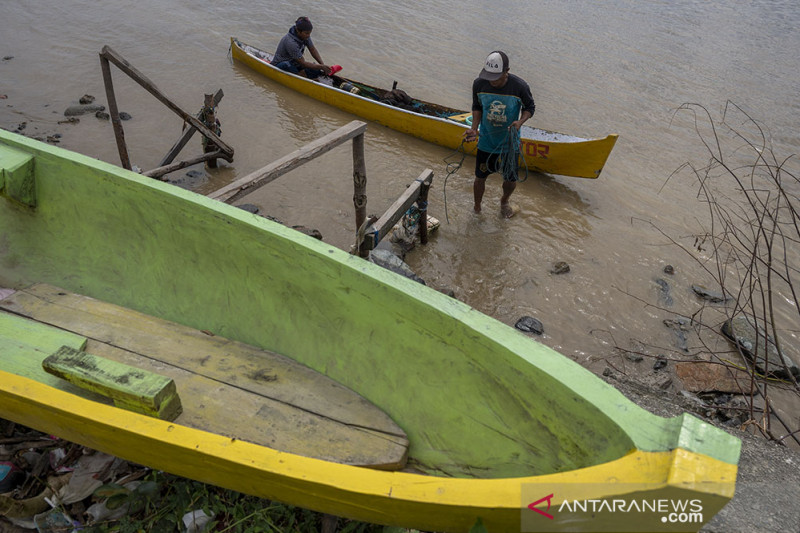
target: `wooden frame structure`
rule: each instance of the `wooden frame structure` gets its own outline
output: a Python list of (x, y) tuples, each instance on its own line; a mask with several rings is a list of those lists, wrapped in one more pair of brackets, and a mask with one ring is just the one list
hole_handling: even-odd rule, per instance
[[(224, 143), (210, 127), (182, 109), (173, 102), (146, 77), (115, 51), (106, 45), (99, 54), (107, 99), (113, 128), (122, 166), (128, 170), (132, 170), (113, 86), (110, 65), (112, 63), (184, 120), (190, 127), (173, 147), (164, 159), (159, 167), (143, 173), (148, 176), (158, 178), (170, 172), (201, 162), (209, 162), (209, 166), (214, 166), (216, 159), (221, 158), (229, 162), (233, 160), (233, 148)], [(216, 148), (207, 151), (202, 155), (173, 164), (169, 164), (195, 130), (199, 130), (209, 141), (208, 145)], [(222, 91), (218, 91), (213, 97), (213, 102), (218, 103), (222, 96)], [(206, 106), (211, 100), (210, 95), (206, 95)]]
[[(360, 121), (353, 121), (348, 124), (322, 137), (286, 156), (227, 185), (209, 194), (208, 197), (230, 204), (269, 183), (286, 173), (352, 139), (353, 143), (353, 170), (354, 192), (353, 200), (355, 209), (357, 239), (355, 250), (361, 257), (366, 257), (369, 253), (402, 217), (412, 204), (416, 202), (421, 213), (421, 220), (427, 222), (427, 201), (428, 191), (433, 179), (433, 171), (427, 168), (393, 205), (377, 220), (366, 220), (366, 186), (367, 180), (364, 153), (364, 136), (367, 124)], [(420, 243), (427, 244), (427, 223), (419, 223)]]

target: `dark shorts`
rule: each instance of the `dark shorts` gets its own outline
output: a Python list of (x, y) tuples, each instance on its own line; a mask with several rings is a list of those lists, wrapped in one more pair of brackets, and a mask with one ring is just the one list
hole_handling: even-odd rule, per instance
[[(282, 70), (295, 74), (299, 74), (300, 69), (294, 61), (288, 60), (273, 65)], [(319, 69), (305, 69), (306, 76), (310, 79), (315, 79), (319, 77), (323, 74), (323, 71)]]
[(518, 181), (518, 160), (510, 161), (506, 172), (503, 171), (505, 166), (500, 154), (486, 152), (478, 149), (476, 156), (475, 176), (480, 179), (485, 179), (491, 174), (496, 172), (503, 174), (503, 180), (513, 182)]

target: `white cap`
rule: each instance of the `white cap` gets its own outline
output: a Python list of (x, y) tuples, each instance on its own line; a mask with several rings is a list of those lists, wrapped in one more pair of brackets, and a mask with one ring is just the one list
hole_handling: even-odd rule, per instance
[(484, 67), (479, 76), (481, 78), (490, 81), (498, 80), (509, 67), (509, 62), (508, 57), (503, 51), (494, 51), (487, 56)]

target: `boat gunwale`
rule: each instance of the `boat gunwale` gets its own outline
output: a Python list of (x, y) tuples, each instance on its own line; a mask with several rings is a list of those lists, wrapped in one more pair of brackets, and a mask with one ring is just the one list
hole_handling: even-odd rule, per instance
[[(527, 485), (551, 488), (556, 485), (594, 485), (603, 495), (594, 494), (594, 498), (609, 498), (642, 491), (685, 490), (698, 498), (701, 494), (713, 499), (732, 498), (735, 488), (737, 466), (682, 447), (660, 451), (634, 450), (612, 461), (562, 472), (540, 475), (486, 479), (446, 477), (398, 471), (384, 471), (307, 457), (220, 435), (98, 403), (0, 369), (0, 396), (5, 406), (21, 414), (15, 421), (36, 427), (31, 418), (36, 417), (59, 421), (66, 429), (47, 427), (41, 430), (61, 429), (62, 438), (142, 464), (208, 483), (266, 498), (281, 500), (281, 494), (306, 494), (308, 486), (318, 487), (299, 505), (325, 512), (339, 512), (335, 505), (355, 499), (347, 516), (378, 522), (385, 513), (364, 504), (376, 498), (389, 501), (391, 507), (421, 516), (418, 527), (441, 525), (436, 520), (461, 521), (467, 530), (475, 519), (460, 517), (465, 514), (482, 517), (485, 524), (492, 524), (494, 518), (507, 525), (519, 519)], [(106, 430), (88, 438), (81, 422)], [(112, 444), (127, 440), (139, 443), (122, 451)], [(170, 454), (157, 453), (175, 449), (185, 459), (171, 462)], [(242, 482), (253, 484), (249, 491), (236, 484)], [(50, 398), (47, 402), (33, 400), (41, 397)], [(626, 474), (634, 481), (622, 482)], [(567, 499), (561, 494), (554, 502)]]

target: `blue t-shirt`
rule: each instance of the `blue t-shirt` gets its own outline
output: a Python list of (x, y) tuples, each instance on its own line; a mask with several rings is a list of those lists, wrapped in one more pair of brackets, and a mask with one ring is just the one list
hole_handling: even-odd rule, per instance
[(295, 26), (292, 26), (279, 43), (271, 63), (276, 65), (284, 61), (294, 61), (302, 57), (306, 47), (314, 47), (310, 37), (306, 40), (302, 40), (297, 34)]
[(502, 88), (495, 88), (486, 80), (479, 78), (475, 79), (472, 90), (473, 94), (472, 110), (480, 110), (482, 114), (479, 133), (478, 149), (491, 153), (501, 153), (509, 133), (508, 129), (513, 121), (518, 120), (523, 110), (528, 110), (532, 116), (535, 111), (535, 104), (528, 84), (520, 77), (510, 74), (506, 83)]

